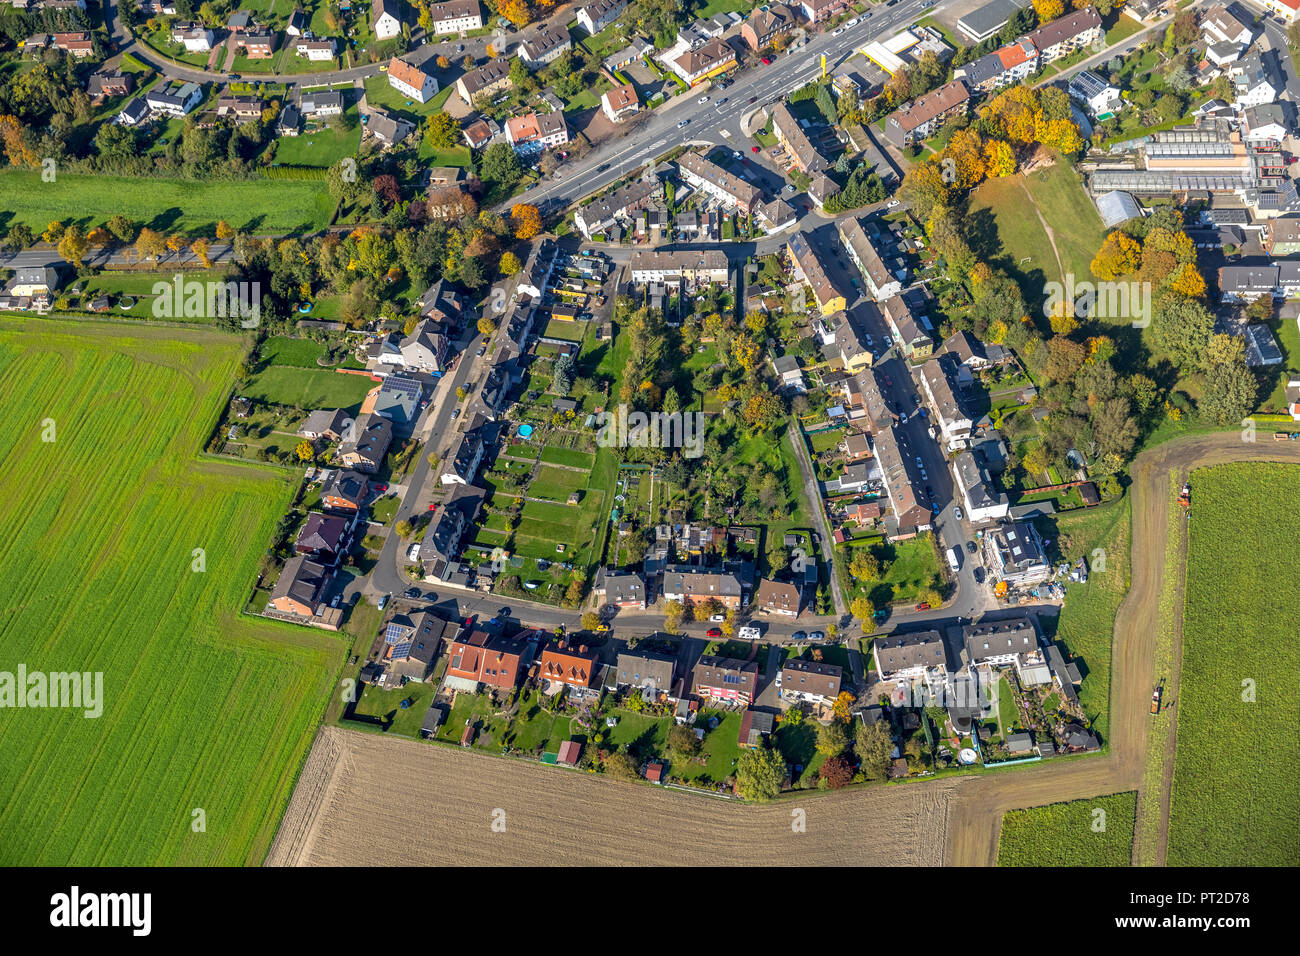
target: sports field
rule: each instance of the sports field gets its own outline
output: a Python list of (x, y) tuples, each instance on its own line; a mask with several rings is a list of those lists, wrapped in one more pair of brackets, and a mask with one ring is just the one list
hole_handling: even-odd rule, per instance
[(1112, 795), (1007, 812), (1003, 819), (997, 859), (999, 866), (1129, 866), (1131, 861), (1136, 809), (1136, 793), (1128, 792)]
[(0, 171), (0, 195), (5, 196), (5, 209), (13, 214), (10, 223), (25, 222), (39, 235), (51, 221), (77, 222), (89, 230), (118, 213), (161, 232), (213, 237), (217, 222), (222, 219), (236, 229), (259, 234), (314, 231), (328, 225), (334, 209), (324, 181), (271, 180), (198, 181), (174, 179), (117, 177), (59, 172), (55, 183), (43, 183), (37, 171), (11, 169)]
[(1287, 866), (1300, 861), (1300, 781), (1294, 769), (1300, 760), (1300, 648), (1294, 635), (1293, 610), (1300, 601), (1300, 591), (1287, 558), (1295, 554), (1300, 522), (1292, 503), (1300, 498), (1300, 468), (1287, 464), (1235, 463), (1193, 472), (1183, 624), (1183, 656), (1177, 707), (1177, 744), (1169, 825), (1167, 864), (1177, 866)]
[(338, 636), (240, 616), (262, 552), (294, 490), (291, 479), (265, 468), (195, 459), (225, 402), (241, 352), (235, 337), (209, 332), (0, 318), (0, 413), (10, 426), (0, 431), (0, 493), (7, 504), (0, 515), (0, 670), (101, 672), (102, 715), (89, 719), (81, 708), (0, 709), (0, 865), (258, 864), (270, 845), (338, 671), (345, 646)]

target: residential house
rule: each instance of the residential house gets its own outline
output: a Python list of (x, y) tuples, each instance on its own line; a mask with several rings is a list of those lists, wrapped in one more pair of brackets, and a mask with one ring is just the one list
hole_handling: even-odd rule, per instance
[(335, 564), (345, 550), (351, 528), (351, 521), (342, 517), (326, 515), (311, 511), (307, 517), (295, 541), (295, 552), (329, 564)]
[(639, 690), (644, 700), (656, 702), (662, 699), (671, 699), (674, 693), (676, 658), (670, 655), (644, 651), (623, 651), (618, 654), (616, 661), (616, 684), (620, 689)]
[(966, 331), (959, 331), (950, 336), (943, 344), (940, 350), (942, 354), (952, 355), (958, 363), (965, 366), (973, 371), (978, 371), (991, 366), (985, 345), (971, 333)]
[(468, 125), (461, 131), (465, 142), (474, 150), (479, 150), (485, 147), (501, 132), (495, 120), (485, 119), (480, 119)]
[(304, 116), (323, 117), (343, 114), (344, 109), (343, 93), (337, 91), (318, 91), (301, 95), (300, 107)]
[(476, 97), (481, 95), (489, 96), (499, 91), (509, 89), (512, 84), (509, 75), (510, 59), (499, 57), (462, 75), (456, 82), (457, 92), (465, 103), (472, 106)]
[(333, 574), (326, 566), (301, 555), (295, 555), (286, 562), (272, 590), (266, 606), (268, 610), (303, 619), (313, 618), (323, 603), (325, 594)]
[(633, 251), (630, 262), (631, 280), (634, 285), (667, 282), (681, 284), (692, 290), (711, 284), (729, 285), (730, 279), (730, 265), (725, 253), (717, 249), (700, 250), (654, 251)]
[(686, 152), (677, 159), (679, 174), (685, 182), (722, 202), (726, 207), (737, 210), (747, 216), (752, 215), (762, 198), (761, 190), (737, 176), (727, 171), (695, 152)]
[(1089, 117), (1102, 121), (1117, 112), (1123, 106), (1119, 88), (1104, 80), (1093, 72), (1085, 70), (1073, 75), (1068, 85), (1068, 92), (1072, 99), (1080, 103)]
[(438, 83), (433, 75), (401, 57), (394, 57), (389, 61), (388, 76), (389, 84), (401, 94), (422, 104), (433, 98), (438, 90)]
[(824, 317), (845, 309), (847, 305), (846, 298), (834, 285), (817, 255), (808, 241), (806, 234), (797, 231), (788, 240), (787, 247), (794, 269), (796, 279), (807, 282)]
[(757, 662), (711, 656), (701, 656), (695, 667), (692, 676), (693, 691), (697, 696), (731, 703), (752, 704), (757, 692), (758, 668)]
[[(547, 290), (558, 258), (559, 249), (551, 239), (544, 239), (533, 244), (523, 267), (516, 280), (516, 295), (527, 296), (533, 299), (541, 299)], [(522, 352), (527, 332), (526, 328), (516, 337), (511, 338)], [(531, 320), (531, 307), (526, 313)]]
[(716, 600), (725, 608), (739, 608), (742, 604), (742, 586), (738, 577), (732, 572), (678, 567), (673, 567), (664, 571), (661, 589), (661, 595), (665, 601), (677, 601), (689, 607), (699, 603)]
[(95, 73), (87, 79), (87, 92), (93, 101), (101, 102), (108, 97), (116, 97), (128, 95), (134, 88), (134, 76), (131, 74), (115, 71)]
[(1028, 617), (1023, 617), (965, 625), (962, 630), (965, 661), (971, 665), (1005, 666), (1018, 663), (1022, 655), (1037, 655), (1039, 651), (1037, 633), (1033, 623)]
[[(143, 97), (139, 96), (125, 103), (114, 118), (113, 122), (120, 125), (135, 126), (145, 122), (151, 115), (149, 106)], [(103, 97), (97, 98), (102, 101)]]
[(257, 33), (242, 36), (238, 44), (244, 48), (246, 56), (250, 59), (270, 59), (274, 54), (276, 43), (275, 34)]
[(1261, 233), (1261, 244), (1265, 252), (1271, 256), (1288, 256), (1300, 253), (1300, 216), (1283, 216), (1265, 221)]
[(610, 607), (644, 610), (647, 602), (647, 590), (645, 581), (639, 574), (632, 572), (612, 571), (602, 568), (598, 570), (593, 589), (598, 602)]
[(365, 127), (365, 131), (374, 137), (383, 147), (388, 148), (397, 145), (403, 141), (415, 131), (415, 126), (404, 119), (391, 116), (386, 112), (376, 107), (372, 107), (368, 115), (368, 121)]
[(842, 244), (862, 275), (873, 298), (878, 302), (899, 294), (902, 289), (902, 282), (889, 271), (871, 239), (858, 218), (850, 216), (837, 222), (837, 229)]
[(444, 620), (427, 611), (411, 614), (398, 613), (386, 624), (384, 639), (385, 648), (384, 655), (392, 668), (394, 677), (423, 682), (431, 676), (440, 647), (445, 643), (449, 644), (457, 638), (461, 629), (457, 623)]
[(781, 670), (779, 686), (781, 697), (788, 700), (827, 704), (833, 703), (840, 693), (842, 682), (842, 667), (805, 658), (793, 658), (786, 661)]
[(1255, 148), (1278, 149), (1290, 131), (1284, 102), (1262, 104), (1247, 109), (1241, 114), (1239, 128), (1242, 139), (1247, 145)]
[(1254, 35), (1249, 20), (1239, 19), (1235, 12), (1236, 4), (1212, 6), (1202, 14), (1201, 27), (1207, 45), (1226, 42), (1241, 46), (1249, 45)]
[(145, 94), (145, 101), (149, 108), (155, 112), (175, 117), (182, 117), (191, 112), (202, 101), (202, 90), (196, 83), (170, 81), (157, 84)]
[(963, 80), (972, 93), (986, 94), (1010, 85), (1019, 83), (1037, 71), (1039, 63), (1039, 52), (1032, 42), (1026, 39), (1021, 39), (985, 55), (954, 70), (954, 78)]
[(20, 298), (49, 299), (58, 288), (61, 280), (57, 268), (50, 266), (23, 266), (17, 268), (6, 289), (7, 293)]
[(620, 71), (633, 63), (654, 52), (655, 48), (653, 42), (643, 36), (634, 36), (629, 46), (605, 58), (602, 62), (603, 67), (612, 72)]
[(693, 86), (736, 67), (737, 63), (734, 51), (726, 42), (720, 39), (713, 39), (696, 49), (687, 49), (673, 60), (666, 60), (666, 65), (678, 76), (689, 85)]
[(444, 461), (441, 476), (442, 485), (459, 484), (467, 485), (474, 483), (486, 450), (481, 428), (475, 427), (467, 430), (458, 444), (455, 453)]
[(487, 495), (484, 489), (470, 485), (454, 484), (451, 493), (438, 510), (432, 524), (420, 546), (419, 559), (425, 570), (427, 579), (447, 581), (460, 567), (460, 552)]
[(611, 122), (620, 122), (624, 116), (639, 111), (640, 105), (634, 84), (629, 83), (616, 86), (602, 94), (602, 110)]
[(572, 38), (563, 25), (547, 21), (530, 29), (519, 42), (518, 57), (531, 68), (536, 69), (555, 60), (564, 52), (572, 48)]
[(544, 648), (539, 663), (539, 676), (548, 681), (561, 683), (574, 690), (584, 691), (595, 688), (596, 675), (599, 669), (598, 655), (583, 645), (573, 648), (566, 640), (561, 640), (558, 645), (550, 645)]
[(773, 131), (780, 143), (785, 149), (793, 165), (806, 175), (826, 172), (830, 168), (830, 164), (812, 144), (797, 119), (784, 102), (780, 102), (772, 109)]
[(795, 355), (787, 355), (768, 359), (781, 384), (780, 388), (792, 390), (797, 393), (805, 393), (807, 388), (798, 359)]
[(947, 657), (942, 636), (935, 629), (901, 634), (897, 632), (873, 638), (872, 651), (876, 671), (882, 681), (912, 681), (920, 679), (930, 686), (941, 685), (947, 678)]
[(1279, 80), (1274, 77), (1273, 71), (1260, 53), (1256, 52), (1229, 66), (1229, 74), (1233, 80), (1235, 99), (1234, 104), (1238, 110), (1275, 102), (1284, 87)]
[(912, 537), (931, 527), (931, 510), (923, 504), (919, 483), (914, 477), (915, 466), (912, 458), (902, 452), (896, 425), (890, 425), (873, 432), (876, 457), (892, 512), (886, 519), (887, 534), (892, 540)]
[(780, 4), (773, 4), (755, 9), (741, 26), (740, 34), (753, 52), (759, 52), (771, 46), (781, 38), (788, 37), (795, 27), (795, 18), (789, 8)]
[(231, 117), (240, 122), (260, 119), (264, 104), (260, 97), (239, 95), (223, 95), (218, 98), (216, 112), (217, 116)]
[(190, 23), (183, 23), (173, 27), (171, 38), (173, 43), (182, 44), (188, 53), (207, 52), (211, 50), (215, 40), (215, 33), (210, 29)]
[(945, 449), (950, 452), (963, 447), (969, 443), (974, 422), (963, 409), (959, 396), (952, 383), (959, 365), (955, 356), (945, 355), (927, 360), (921, 367), (921, 385), (927, 402), (934, 414), (934, 423), (938, 428)]
[(930, 137), (951, 117), (965, 114), (969, 106), (970, 93), (963, 80), (957, 79), (903, 105), (886, 119), (885, 136), (891, 144), (900, 149)]
[(249, 12), (241, 10), (235, 10), (228, 18), (227, 27), (228, 31), (233, 34), (246, 34), (255, 32), (257, 26)]
[(628, 6), (628, 0), (591, 0), (578, 8), (576, 15), (576, 20), (589, 36), (594, 36), (616, 21), (621, 16)]
[(533, 112), (508, 119), (505, 125), (506, 139), (520, 155), (532, 155), (569, 142), (569, 132), (562, 112), (540, 113)]
[(479, 30), (484, 26), (479, 0), (449, 0), (449, 2), (430, 4), (429, 9), (434, 35), (462, 34), (472, 30)]
[(848, 0), (800, 0), (796, 7), (809, 23), (814, 25), (825, 21), (846, 9), (849, 5)]
[[(313, 62), (322, 62), (331, 60), (336, 56), (335, 40), (331, 38), (323, 39), (299, 40), (294, 49), (295, 56), (304, 57)], [(324, 94), (318, 93), (314, 95), (319, 99)]]
[(338, 441), (342, 436), (351, 419), (342, 409), (326, 410), (322, 409), (311, 412), (297, 431), (298, 435), (312, 441), (324, 438), (330, 441)]
[(1030, 41), (1040, 53), (1041, 64), (1045, 65), (1070, 54), (1075, 50), (1090, 46), (1102, 39), (1102, 20), (1095, 7), (1089, 6), (1071, 12), (1041, 26), (1027, 35), (1026, 39)]
[(605, 197), (580, 207), (574, 214), (575, 225), (585, 238), (590, 240), (593, 235), (602, 233), (623, 218), (647, 206), (653, 201), (663, 198), (663, 183), (655, 177), (634, 180)]
[(994, 487), (991, 477), (983, 466), (977, 462), (974, 454), (970, 451), (962, 451), (955, 457), (954, 466), (958, 489), (965, 503), (967, 521), (977, 523), (1005, 518), (1009, 512), (1009, 503), (1007, 495)]
[(380, 415), (396, 424), (412, 424), (418, 416), (423, 395), (423, 387), (417, 379), (399, 374), (389, 374), (381, 384), (368, 393), (361, 409), (363, 415), (369, 413)]
[(778, 615), (793, 618), (798, 616), (801, 600), (800, 590), (793, 584), (763, 579), (755, 591), (751, 604), (759, 613)]
[(1031, 523), (1024, 522), (1004, 522), (991, 531), (986, 531), (982, 539), (985, 555), (985, 565), (993, 578), (1004, 581), (1011, 587), (1027, 587), (1047, 580), (1051, 571), (1040, 535)]
[(305, 12), (300, 8), (294, 8), (291, 12), (285, 30), (287, 35), (295, 37), (300, 37), (309, 32), (310, 26), (310, 19)]
[(483, 687), (502, 692), (511, 692), (518, 683), (524, 668), (524, 657), (529, 651), (529, 642), (519, 637), (505, 637), (476, 629), (467, 634), (463, 632), (448, 642), (446, 654), (448, 663), (443, 685), (445, 689), (476, 693)]
[(418, 323), (411, 333), (402, 339), (399, 347), (403, 366), (441, 376), (448, 347), (447, 337), (437, 330), (437, 324), (426, 317)]
[(365, 502), (368, 490), (368, 479), (364, 476), (347, 470), (333, 469), (321, 484), (321, 507), (330, 512), (347, 515), (356, 515)]
[(1280, 282), (1279, 266), (1275, 263), (1270, 265), (1224, 266), (1219, 269), (1219, 286), (1221, 302), (1253, 301), (1264, 296), (1273, 296), (1279, 288)]
[(376, 39), (381, 40), (391, 39), (401, 34), (402, 22), (402, 0), (372, 0), (371, 9), (373, 31)]
[(346, 467), (370, 474), (378, 471), (392, 441), (392, 423), (384, 417), (374, 414), (365, 414), (358, 417), (354, 423), (351, 434), (339, 447), (338, 456), (340, 462)]
[(884, 301), (881, 305), (882, 314), (890, 328), (894, 339), (906, 357), (925, 357), (933, 351), (933, 340), (928, 332), (924, 331), (902, 297), (895, 295)]

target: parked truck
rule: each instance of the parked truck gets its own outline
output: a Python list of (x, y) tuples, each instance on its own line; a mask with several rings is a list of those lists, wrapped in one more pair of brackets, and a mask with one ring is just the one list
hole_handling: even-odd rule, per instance
[(1150, 710), (1151, 715), (1156, 715), (1159, 713), (1160, 709), (1162, 694), (1162, 686), (1158, 686), (1154, 689)]

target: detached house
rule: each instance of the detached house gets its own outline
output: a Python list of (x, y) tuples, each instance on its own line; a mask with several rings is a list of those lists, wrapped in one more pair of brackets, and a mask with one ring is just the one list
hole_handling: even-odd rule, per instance
[(432, 98), (438, 92), (438, 85), (434, 76), (419, 67), (400, 57), (395, 57), (390, 60), (388, 72), (389, 85), (400, 93), (422, 104)]
[(321, 62), (333, 59), (335, 55), (335, 41), (329, 38), (312, 40), (300, 40), (295, 47), (295, 56), (305, 57), (310, 61)]
[(334, 469), (322, 483), (321, 494), (321, 506), (327, 511), (338, 514), (355, 515), (363, 505), (368, 491), (368, 481), (364, 476), (347, 470)]
[(792, 618), (797, 617), (800, 607), (800, 591), (794, 584), (764, 579), (760, 581), (752, 600), (752, 606), (760, 613), (777, 615)]
[(737, 63), (734, 51), (726, 42), (720, 39), (713, 39), (697, 49), (687, 49), (674, 60), (665, 62), (667, 66), (691, 87), (735, 67)]
[(653, 702), (671, 698), (673, 693), (676, 659), (669, 655), (638, 651), (624, 651), (617, 656), (615, 682), (620, 689), (628, 688), (641, 691), (643, 699)]
[(305, 620), (313, 618), (321, 606), (332, 575), (326, 566), (299, 554), (287, 561), (273, 589), (267, 604), (267, 609)]
[(511, 118), (506, 122), (505, 129), (507, 140), (517, 152), (523, 155), (533, 155), (569, 142), (569, 135), (562, 111), (540, 114), (535, 112)]
[(295, 541), (295, 553), (307, 555), (315, 560), (333, 564), (344, 553), (352, 522), (342, 517), (325, 515), (313, 512), (308, 515)]
[(312, 441), (324, 438), (330, 441), (336, 441), (340, 439), (347, 425), (351, 420), (343, 410), (339, 409), (332, 410), (316, 410), (310, 413), (299, 428), (297, 434)]
[(620, 86), (616, 86), (602, 94), (602, 110), (611, 122), (620, 122), (624, 116), (639, 111), (640, 106), (634, 84), (629, 83)]
[(491, 636), (481, 630), (475, 630), (468, 635), (462, 634), (451, 640), (447, 647), (448, 666), (444, 680), (444, 688), (475, 693), (482, 687), (509, 692), (516, 686), (523, 670), (524, 656), (529, 650), (528, 642), (517, 637)]
[(539, 664), (539, 676), (549, 681), (561, 683), (574, 690), (585, 691), (593, 689), (598, 668), (598, 656), (583, 645), (575, 649), (563, 640), (557, 645), (547, 647), (543, 650)]

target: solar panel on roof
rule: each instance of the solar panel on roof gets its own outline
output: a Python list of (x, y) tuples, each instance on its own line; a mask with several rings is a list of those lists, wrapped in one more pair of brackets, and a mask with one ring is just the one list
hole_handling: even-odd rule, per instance
[(387, 625), (385, 633), (385, 642), (390, 645), (394, 645), (401, 641), (405, 634), (405, 627), (395, 623), (391, 623)]
[(392, 654), (393, 659), (403, 659), (409, 656), (413, 644), (409, 641), (395, 644)]

